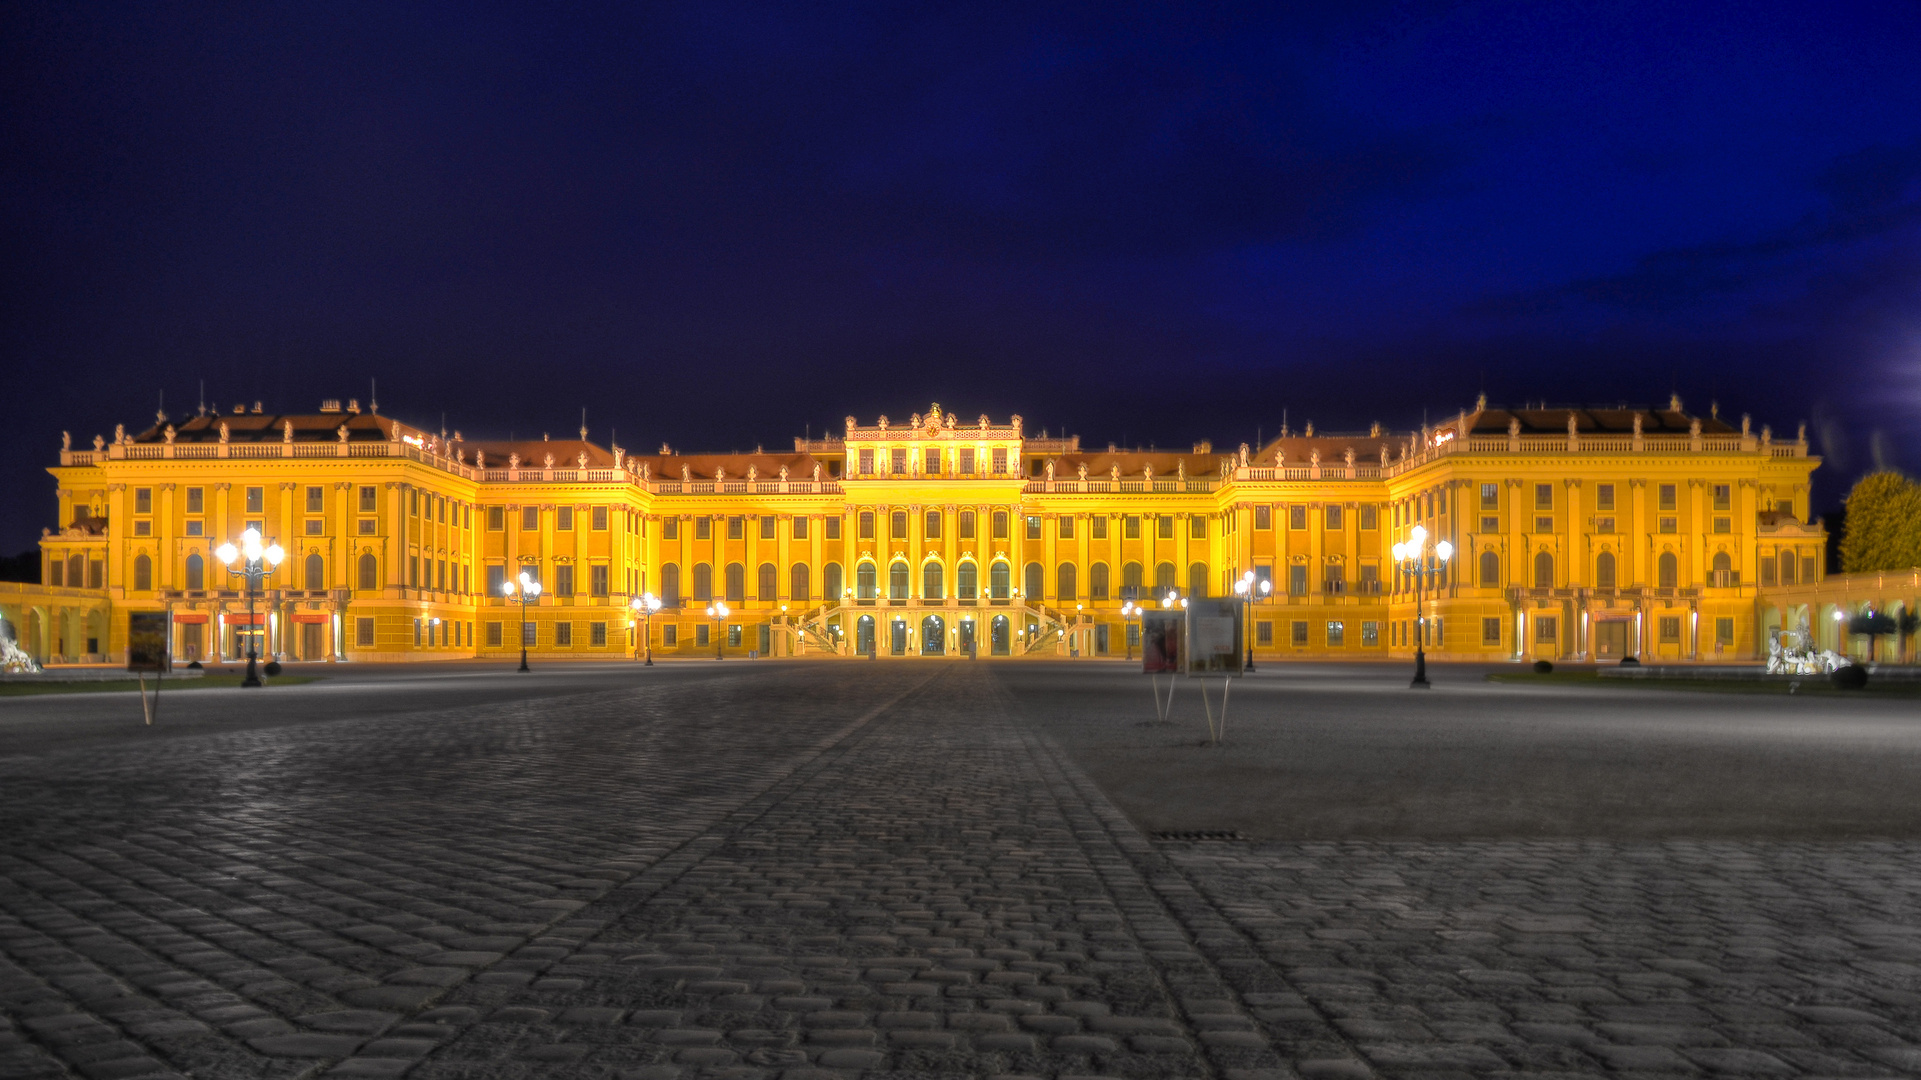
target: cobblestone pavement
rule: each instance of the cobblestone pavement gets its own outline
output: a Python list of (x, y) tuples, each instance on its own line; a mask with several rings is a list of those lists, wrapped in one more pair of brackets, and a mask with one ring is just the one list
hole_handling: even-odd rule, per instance
[(1921, 844), (1737, 842), (1168, 843), (1144, 838), (1031, 719), (990, 665), (742, 665), (726, 675), (446, 711), (100, 744), (0, 764), (0, 1076), (736, 1077), (1063, 1075), (1357, 1078), (1592, 1073), (1884, 1076), (1921, 1073)]

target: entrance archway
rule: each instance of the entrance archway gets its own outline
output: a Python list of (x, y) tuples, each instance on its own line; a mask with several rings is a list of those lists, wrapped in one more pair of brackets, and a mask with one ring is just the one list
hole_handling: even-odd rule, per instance
[(936, 615), (928, 615), (922, 620), (921, 631), (922, 638), (921, 656), (939, 656), (945, 654), (945, 627), (943, 617)]
[(996, 615), (990, 625), (990, 647), (991, 655), (998, 656), (1005, 656), (1010, 655), (1010, 626), (1008, 618), (1004, 615)]

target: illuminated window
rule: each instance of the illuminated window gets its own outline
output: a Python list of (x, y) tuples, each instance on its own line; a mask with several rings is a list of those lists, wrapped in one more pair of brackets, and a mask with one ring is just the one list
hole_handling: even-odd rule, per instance
[(1344, 645), (1344, 623), (1340, 621), (1328, 621), (1326, 625), (1326, 642), (1329, 647), (1340, 647)]
[(1041, 518), (1037, 515), (1028, 515), (1025, 519), (1025, 538), (1031, 540), (1041, 540)]

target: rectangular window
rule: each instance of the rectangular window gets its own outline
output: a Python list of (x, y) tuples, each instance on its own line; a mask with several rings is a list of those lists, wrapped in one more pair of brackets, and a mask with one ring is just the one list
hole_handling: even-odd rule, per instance
[(971, 448), (964, 448), (959, 451), (959, 470), (964, 475), (971, 475), (975, 470), (975, 451)]
[(925, 513), (924, 520), (924, 538), (930, 540), (940, 539), (942, 535), (942, 524), (943, 516), (941, 510), (930, 510)]
[(572, 531), (574, 526), (574, 508), (570, 506), (559, 506), (556, 511), (556, 531)]
[(679, 540), (679, 519), (675, 516), (668, 516), (661, 519), (661, 538), (668, 540)]
[(204, 489), (199, 487), (188, 487), (186, 491), (186, 512), (190, 514), (197, 514), (204, 513)]
[(151, 528), (152, 522), (148, 520), (135, 521), (133, 533), (136, 536), (147, 536), (151, 535)]
[(1026, 539), (1035, 540), (1041, 539), (1041, 518), (1037, 515), (1028, 515), (1025, 519)]
[(1259, 530), (1271, 530), (1271, 507), (1266, 505), (1257, 505), (1254, 509), (1254, 529)]
[(1678, 533), (1678, 519), (1675, 517), (1660, 517), (1658, 520), (1658, 529), (1660, 533), (1667, 534), (1673, 534)]
[(739, 647), (742, 643), (742, 627), (738, 624), (729, 624), (727, 627), (727, 643), (729, 647)]
[(740, 540), (744, 538), (744, 517), (739, 515), (732, 515), (727, 518), (727, 540)]
[(319, 486), (307, 486), (305, 490), (306, 513), (317, 514), (323, 512), (323, 488)]
[(1495, 615), (1495, 617), (1482, 617), (1482, 642), (1484, 646), (1500, 646), (1501, 639), (1503, 619)]
[(1536, 644), (1554, 644), (1557, 639), (1557, 618), (1553, 616), (1536, 616), (1534, 620)]
[(1160, 539), (1174, 539), (1174, 519), (1172, 515), (1163, 514), (1157, 517), (1156, 536)]
[(1535, 519), (1535, 532), (1540, 533), (1551, 533), (1555, 531), (1555, 522), (1553, 517), (1549, 516), (1537, 516)]
[(1269, 621), (1258, 621), (1256, 625), (1256, 646), (1266, 647), (1273, 646), (1273, 623)]
[(573, 623), (564, 621), (554, 623), (554, 642), (556, 646), (571, 646), (573, 642)]
[(829, 540), (837, 540), (841, 539), (842, 520), (838, 515), (824, 519), (825, 533), (825, 538)]
[(1712, 531), (1717, 534), (1727, 534), (1731, 533), (1731, 518), (1727, 517), (1716, 517), (1712, 519)]
[(1726, 511), (1731, 509), (1731, 485), (1719, 484), (1712, 486), (1713, 509), (1719, 511)]
[(1596, 485), (1596, 510), (1611, 511), (1615, 509), (1615, 485), (1608, 483)]
[(1006, 448), (995, 448), (992, 453), (993, 473), (998, 475), (1007, 473), (1007, 465), (1008, 457)]
[(537, 623), (529, 622), (522, 622), (521, 627), (521, 642), (523, 647), (531, 647), (537, 645)]
[(1375, 531), (1378, 527), (1378, 511), (1376, 505), (1367, 504), (1360, 507), (1360, 519), (1359, 528), (1363, 531)]
[(1207, 520), (1206, 515), (1190, 515), (1189, 521), (1190, 525), (1190, 539), (1201, 539), (1207, 537)]
[(423, 620), (420, 618), (413, 618), (414, 640), (415, 647), (422, 645), (423, 631)]
[(504, 596), (504, 586), (506, 582), (506, 566), (502, 564), (491, 564), (486, 567), (486, 585), (488, 596)]
[(255, 521), (248, 521), (244, 523), (244, 528), (251, 529), (265, 537), (265, 532), (264, 521), (253, 520)]
[(486, 646), (497, 648), (503, 644), (502, 623), (496, 621), (486, 623)]
[(1375, 621), (1363, 621), (1361, 625), (1361, 645), (1366, 646), (1377, 646), (1379, 642), (1379, 623)]
[(1137, 540), (1141, 538), (1141, 519), (1139, 515), (1127, 515), (1124, 519), (1124, 539)]
[(1809, 555), (1802, 558), (1801, 563), (1801, 582), (1806, 583), (1814, 583), (1817, 577), (1816, 560), (1814, 556)]
[(555, 570), (553, 592), (559, 596), (571, 596), (575, 594), (574, 566), (570, 564), (558, 564)]
[(1308, 643), (1308, 624), (1304, 619), (1291, 622), (1291, 644), (1295, 647), (1306, 647)]
[(590, 647), (605, 647), (607, 643), (607, 622), (591, 622), (590, 627)]
[(377, 512), (377, 489), (372, 486), (359, 486), (358, 491), (359, 513), (370, 514)]
[(777, 518), (773, 515), (762, 515), (759, 519), (759, 538), (763, 540), (772, 540), (776, 539)]
[(1615, 519), (1612, 517), (1597, 517), (1595, 520), (1595, 532), (1602, 534), (1611, 534), (1615, 532)]
[(1499, 518), (1496, 516), (1483, 516), (1481, 519), (1481, 531), (1485, 533), (1498, 533), (1500, 530)]
[(858, 538), (862, 540), (872, 540), (875, 535), (875, 514), (870, 511), (861, 511), (858, 517)]
[(695, 518), (695, 540), (710, 540), (712, 536), (712, 519), (705, 514)]
[(1481, 483), (1480, 488), (1480, 507), (1484, 510), (1498, 510), (1498, 485), (1494, 483)]
[(1677, 509), (1677, 487), (1673, 484), (1660, 484), (1658, 488), (1659, 509), (1670, 511)]
[(318, 518), (310, 518), (305, 521), (305, 531), (307, 535), (314, 536), (322, 535), (324, 528), (324, 519)]
[(605, 505), (592, 507), (591, 528), (596, 531), (607, 531), (609, 527), (609, 508)]
[(1108, 539), (1109, 519), (1104, 515), (1096, 515), (1090, 520), (1091, 530), (1092, 539)]
[(662, 647), (673, 648), (678, 646), (678, 624), (668, 623), (663, 625), (662, 632)]
[(247, 513), (264, 513), (264, 487), (247, 487), (245, 491), (245, 507)]
[(1304, 596), (1307, 592), (1307, 566), (1303, 564), (1294, 564), (1289, 566), (1289, 577), (1288, 590), (1290, 595), (1297, 596)]
[(150, 514), (152, 510), (152, 489), (147, 487), (134, 488), (134, 514)]
[(356, 647), (369, 648), (375, 644), (374, 621), (373, 617), (356, 617), (355, 622), (355, 641)]
[(904, 511), (895, 511), (890, 514), (890, 538), (896, 540), (907, 540), (908, 524), (908, 514)]
[(490, 531), (504, 531), (504, 507), (496, 506), (489, 506), (486, 513), (486, 528)]
[(864, 448), (859, 451), (859, 472), (863, 475), (871, 475), (874, 471), (874, 451), (870, 448)]
[(1661, 616), (1658, 621), (1660, 641), (1665, 644), (1678, 644), (1681, 639), (1681, 618), (1677, 616)]
[(792, 539), (803, 540), (808, 538), (808, 526), (809, 518), (803, 515), (798, 515), (792, 519)]
[(417, 489), (409, 492), (409, 498), (408, 503), (410, 516), (419, 517), (420, 509), (419, 491)]
[(590, 567), (591, 585), (591, 594), (600, 597), (610, 596), (610, 567), (606, 564), (595, 564)]
[(907, 452), (905, 448), (892, 448), (890, 456), (891, 473), (895, 475), (904, 475), (907, 471)]
[(526, 506), (521, 508), (521, 531), (538, 531), (540, 527), (540, 512), (538, 506)]
[(196, 537), (204, 535), (204, 522), (200, 520), (191, 520), (186, 522), (186, 535), (190, 537)]
[(1340, 621), (1329, 621), (1326, 625), (1326, 642), (1329, 647), (1342, 647), (1344, 643), (1344, 623)]
[(704, 647), (712, 644), (711, 627), (709, 623), (702, 622), (695, 625), (695, 646)]
[(1553, 498), (1553, 485), (1546, 483), (1535, 484), (1535, 504), (1537, 509), (1552, 509), (1554, 505)]
[(1289, 506), (1289, 530), (1305, 530), (1307, 526), (1307, 508), (1303, 505)]
[(927, 448), (924, 452), (924, 475), (931, 476), (939, 476), (941, 472), (941, 451), (935, 448)]
[(375, 535), (377, 527), (377, 519), (369, 517), (359, 519), (358, 524), (359, 533), (363, 535)]
[(1717, 617), (1715, 621), (1715, 639), (1717, 647), (1724, 648), (1731, 648), (1734, 644), (1734, 626), (1735, 620), (1731, 617)]
[(1075, 533), (1075, 518), (1070, 515), (1064, 515), (1057, 519), (1058, 539), (1074, 539)]
[(1330, 505), (1324, 509), (1325, 521), (1325, 529), (1332, 531), (1342, 530), (1344, 526), (1343, 517), (1343, 510), (1341, 506)]

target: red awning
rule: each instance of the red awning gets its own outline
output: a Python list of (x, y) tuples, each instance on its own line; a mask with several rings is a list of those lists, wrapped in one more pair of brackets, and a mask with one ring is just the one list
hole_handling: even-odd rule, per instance
[(227, 613), (224, 618), (226, 624), (232, 626), (258, 625), (263, 626), (267, 624), (267, 614), (258, 612), (251, 615), (243, 613)]
[(331, 616), (325, 612), (296, 612), (291, 614), (292, 621), (299, 623), (327, 623)]
[(208, 615), (204, 613), (188, 612), (177, 612), (172, 614), (172, 622), (177, 623), (186, 623), (203, 624), (208, 622)]

